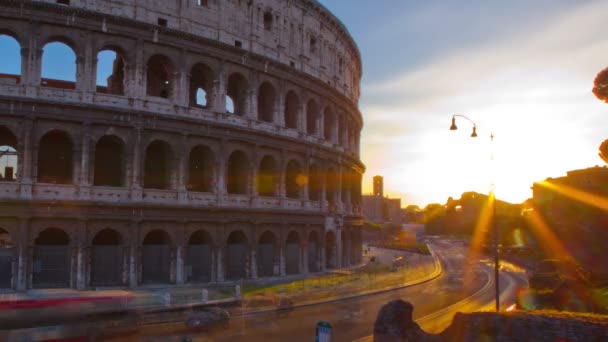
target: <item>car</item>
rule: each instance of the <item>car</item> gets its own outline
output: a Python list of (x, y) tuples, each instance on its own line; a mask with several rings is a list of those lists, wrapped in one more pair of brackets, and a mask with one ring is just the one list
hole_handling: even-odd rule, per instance
[(187, 316), (186, 322), (186, 326), (191, 329), (202, 330), (209, 330), (222, 327), (223, 328), (229, 328), (230, 322), (230, 314), (225, 310), (221, 308), (217, 307), (208, 307), (194, 311)]

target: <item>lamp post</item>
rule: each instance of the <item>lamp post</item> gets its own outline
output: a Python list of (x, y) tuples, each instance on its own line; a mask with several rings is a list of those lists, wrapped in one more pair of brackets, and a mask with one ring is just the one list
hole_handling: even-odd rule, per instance
[[(500, 310), (499, 273), (499, 249), (498, 245), (499, 239), (499, 233), (496, 215), (496, 207), (495, 186), (493, 180), (492, 183), (489, 198), (492, 203), (492, 219), (494, 238), (494, 272), (495, 294), (495, 308), (498, 313)], [(459, 128), (456, 125), (456, 119), (457, 117), (465, 119), (473, 125), (473, 130), (471, 135), (472, 139), (478, 136), (476, 131), (477, 125), (475, 122), (466, 116), (457, 114), (452, 116), (452, 123), (449, 130), (455, 131)], [(490, 137), (491, 152), (490, 161), (494, 162), (493, 147), (494, 136), (491, 132)]]

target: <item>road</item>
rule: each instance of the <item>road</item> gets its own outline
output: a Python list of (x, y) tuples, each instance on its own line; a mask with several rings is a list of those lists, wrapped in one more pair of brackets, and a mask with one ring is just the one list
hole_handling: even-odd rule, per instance
[[(188, 334), (192, 341), (290, 341), (290, 342), (314, 340), (316, 322), (322, 320), (330, 322), (333, 327), (333, 341), (345, 341), (368, 340), (372, 332), (377, 313), (382, 305), (393, 299), (401, 299), (411, 302), (414, 306), (414, 317), (424, 329), (430, 332), (439, 332), (449, 325), (455, 312), (468, 312), (482, 309), (489, 310), (493, 309), (494, 291), (491, 266), (486, 262), (466, 263), (466, 247), (460, 243), (440, 240), (432, 243), (432, 248), (443, 263), (444, 273), (439, 277), (426, 283), (402, 289), (341, 301), (298, 308), (287, 315), (279, 317), (274, 313), (270, 313), (233, 317), (230, 328), (196, 335)], [(525, 275), (503, 270), (501, 274), (501, 299), (504, 308), (512, 304), (517, 288), (526, 285)], [(184, 336), (164, 336), (157, 341), (180, 341)], [(153, 337), (148, 336), (145, 341), (156, 341)]]

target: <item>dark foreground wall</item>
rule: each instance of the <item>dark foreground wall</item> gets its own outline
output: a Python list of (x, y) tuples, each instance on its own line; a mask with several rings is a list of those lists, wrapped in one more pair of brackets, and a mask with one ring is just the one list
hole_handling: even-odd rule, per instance
[(374, 327), (374, 342), (401, 341), (564, 341), (608, 341), (608, 316), (550, 312), (515, 312), (498, 314), (489, 312), (485, 312), (466, 314), (460, 313), (456, 314), (451, 326), (438, 335), (428, 334), (421, 329), (412, 319), (413, 307), (410, 303), (399, 300), (395, 300), (388, 303), (381, 308)]

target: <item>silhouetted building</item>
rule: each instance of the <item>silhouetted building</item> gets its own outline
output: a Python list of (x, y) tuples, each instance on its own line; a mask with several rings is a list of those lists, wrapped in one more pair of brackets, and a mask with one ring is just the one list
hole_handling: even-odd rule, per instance
[(375, 196), (384, 197), (383, 192), (383, 177), (381, 176), (377, 176), (373, 177), (373, 195)]

